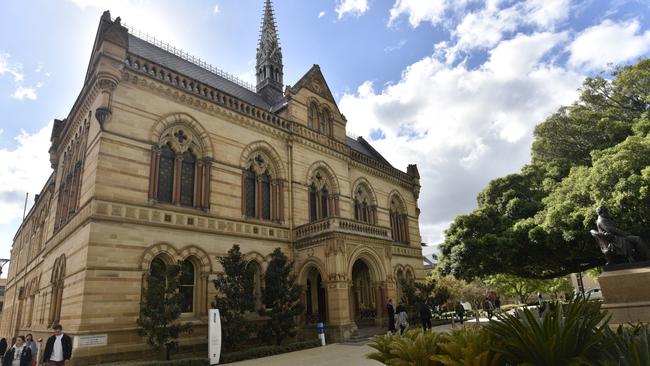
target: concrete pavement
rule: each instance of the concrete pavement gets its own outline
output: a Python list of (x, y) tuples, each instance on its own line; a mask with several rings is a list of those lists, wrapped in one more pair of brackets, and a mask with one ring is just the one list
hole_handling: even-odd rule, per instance
[(376, 361), (367, 359), (365, 355), (374, 351), (366, 343), (352, 345), (348, 344), (335, 344), (273, 356), (227, 364), (233, 366), (349, 366), (381, 366), (382, 364)]

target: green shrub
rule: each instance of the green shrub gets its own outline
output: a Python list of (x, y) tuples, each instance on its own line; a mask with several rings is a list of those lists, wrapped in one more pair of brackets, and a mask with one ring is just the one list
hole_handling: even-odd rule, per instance
[(527, 308), (523, 310), (521, 319), (509, 314), (499, 315), (498, 321), (490, 322), (485, 328), (500, 340), (501, 344), (494, 346), (494, 350), (502, 354), (508, 363), (545, 366), (550, 365), (594, 364), (603, 358), (603, 349), (607, 347), (608, 338), (606, 332), (608, 328), (608, 319), (605, 312), (601, 311), (599, 303), (580, 298), (564, 306), (555, 303), (550, 306), (541, 319)]
[(641, 366), (650, 365), (650, 329), (648, 324), (639, 324), (634, 326), (620, 326), (615, 332), (609, 329), (606, 334), (610, 341), (611, 346), (607, 353), (607, 359), (603, 364), (607, 366)]
[(502, 364), (502, 355), (492, 350), (490, 346), (494, 346), (498, 342), (490, 332), (483, 328), (477, 327), (468, 327), (464, 329), (454, 330), (449, 334), (445, 336), (445, 342), (440, 345), (441, 352), (430, 357), (431, 359), (447, 366), (496, 366)]
[(409, 330), (402, 335), (392, 335), (389, 333), (384, 336), (378, 336), (373, 339), (374, 343), (369, 346), (379, 351), (366, 356), (390, 366), (436, 366), (442, 364), (431, 359), (431, 355), (439, 353), (441, 344), (445, 341), (446, 334), (427, 331), (418, 328)]
[(221, 363), (228, 363), (269, 356), (317, 347), (321, 345), (320, 340), (311, 340), (309, 341), (299, 342), (278, 346), (263, 346), (230, 353), (222, 354), (220, 359)]

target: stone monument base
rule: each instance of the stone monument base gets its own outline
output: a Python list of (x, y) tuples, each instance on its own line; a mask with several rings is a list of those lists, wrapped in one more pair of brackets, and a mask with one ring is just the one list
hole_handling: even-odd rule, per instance
[(610, 325), (616, 326), (620, 324), (635, 323), (641, 322), (650, 323), (650, 266), (640, 267), (633, 265), (629, 265), (628, 268), (613, 270), (606, 269), (598, 279), (604, 299), (603, 309), (607, 310), (611, 315)]

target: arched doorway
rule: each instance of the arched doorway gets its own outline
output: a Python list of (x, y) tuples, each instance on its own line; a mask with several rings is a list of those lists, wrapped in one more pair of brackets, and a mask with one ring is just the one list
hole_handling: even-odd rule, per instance
[(310, 267), (306, 275), (305, 294), (305, 320), (306, 324), (312, 324), (320, 322), (327, 323), (326, 293), (320, 272), (314, 267)]
[(352, 270), (352, 281), (350, 301), (354, 320), (358, 327), (367, 326), (374, 326), (375, 322), (377, 307), (376, 289), (374, 285), (370, 270), (366, 262), (361, 259), (357, 259), (353, 265)]

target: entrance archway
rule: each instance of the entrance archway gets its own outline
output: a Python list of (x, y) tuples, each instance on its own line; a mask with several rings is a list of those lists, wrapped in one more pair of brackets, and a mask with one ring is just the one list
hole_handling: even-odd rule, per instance
[(358, 327), (375, 325), (375, 321), (377, 316), (377, 307), (376, 287), (373, 282), (373, 278), (366, 262), (361, 259), (357, 259), (353, 265), (352, 270), (352, 282), (350, 299), (352, 312), (354, 320)]
[(326, 293), (321, 274), (318, 269), (312, 266), (309, 269), (306, 275), (305, 292), (305, 324), (313, 324), (319, 322), (327, 323), (327, 308)]

